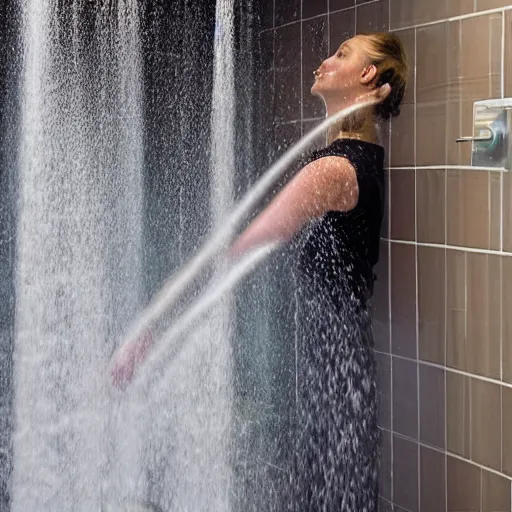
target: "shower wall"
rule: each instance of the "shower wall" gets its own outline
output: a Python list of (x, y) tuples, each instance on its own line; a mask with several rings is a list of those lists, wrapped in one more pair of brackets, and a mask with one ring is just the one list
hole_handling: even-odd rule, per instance
[(512, 4), (502, 0), (371, 0), (261, 0), (264, 5), (259, 43), (265, 64), (259, 79), (261, 91), (262, 141), (267, 141), (266, 155), (277, 156), (323, 118), (323, 105), (309, 94), (314, 68), (346, 38), (362, 31), (394, 31), (403, 39), (408, 51), (411, 67), (409, 85), (400, 116), (386, 127), (381, 137), (387, 150), (388, 216), (383, 226), (374, 317), (376, 352), (379, 364), (381, 401), (380, 424), (383, 435), (381, 483), (381, 511), (436, 512), (511, 511), (512, 445), (512, 321), (509, 313), (512, 299), (512, 249), (512, 176), (508, 173), (464, 168), (470, 163), (470, 144), (456, 144), (456, 137), (472, 135), (472, 105), (475, 100), (512, 96)]

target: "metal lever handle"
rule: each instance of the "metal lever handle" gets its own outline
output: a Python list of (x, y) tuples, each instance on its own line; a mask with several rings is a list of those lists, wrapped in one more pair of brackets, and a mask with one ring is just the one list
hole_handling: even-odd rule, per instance
[(485, 131), (489, 131), (489, 135), (485, 136), (467, 137), (461, 137), (457, 139), (456, 140), (457, 143), (462, 142), (474, 141), (475, 142), (485, 141), (489, 141), (493, 140), (494, 135), (492, 131), (493, 130), (488, 129)]

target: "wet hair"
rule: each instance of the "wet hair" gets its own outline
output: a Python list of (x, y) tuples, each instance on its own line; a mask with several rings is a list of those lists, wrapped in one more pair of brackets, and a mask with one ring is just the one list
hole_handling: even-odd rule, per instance
[(375, 112), (378, 118), (385, 120), (400, 115), (400, 106), (406, 89), (408, 73), (408, 67), (407, 58), (404, 46), (401, 40), (394, 34), (382, 32), (359, 34), (364, 43), (365, 51), (370, 63), (376, 66), (377, 70), (377, 74), (375, 86), (379, 87), (387, 83), (391, 86), (391, 91), (388, 97), (382, 102), (375, 107)]

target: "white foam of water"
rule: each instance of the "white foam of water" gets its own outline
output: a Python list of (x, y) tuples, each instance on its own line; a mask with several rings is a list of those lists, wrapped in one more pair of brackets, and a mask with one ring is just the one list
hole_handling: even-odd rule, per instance
[[(14, 412), (12, 498), (12, 511), (98, 511), (111, 474), (109, 466), (115, 456), (112, 446), (117, 420), (110, 404), (104, 367), (111, 350), (110, 336), (118, 336), (139, 306), (139, 282), (141, 275), (142, 183), (142, 134), (138, 13), (136, 0), (118, 0), (114, 12), (99, 4), (96, 25), (102, 43), (93, 72), (84, 62), (84, 47), (90, 44), (76, 25), (64, 29), (58, 2), (50, 0), (22, 0), (24, 59), (22, 88), (16, 283), (16, 322), (14, 364)], [(137, 475), (136, 456), (130, 456), (129, 471), (123, 471), (123, 486)], [(79, 0), (64, 7), (77, 14)], [(136, 445), (131, 445), (128, 453), (137, 454)]]

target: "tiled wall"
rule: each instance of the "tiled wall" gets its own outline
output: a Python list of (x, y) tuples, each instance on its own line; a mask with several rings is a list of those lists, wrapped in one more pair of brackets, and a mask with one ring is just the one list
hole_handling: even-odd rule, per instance
[(470, 144), (456, 144), (456, 137), (472, 135), (472, 105), (475, 100), (512, 96), (512, 3), (502, 0), (264, 0), (264, 28), (260, 38), (267, 65), (263, 78), (262, 103), (268, 138), (274, 137), (273, 158), (323, 117), (323, 105), (309, 95), (313, 69), (346, 38), (360, 31), (391, 30), (403, 37), (411, 62), (410, 86), (399, 118), (392, 121), (388, 147), (389, 171), (389, 217), (383, 229), (378, 287), (375, 299), (375, 334), (382, 395), (380, 424), (383, 431), (381, 511), (396, 510), (415, 512), (498, 512), (511, 511), (512, 446), (512, 174), (470, 169)]

